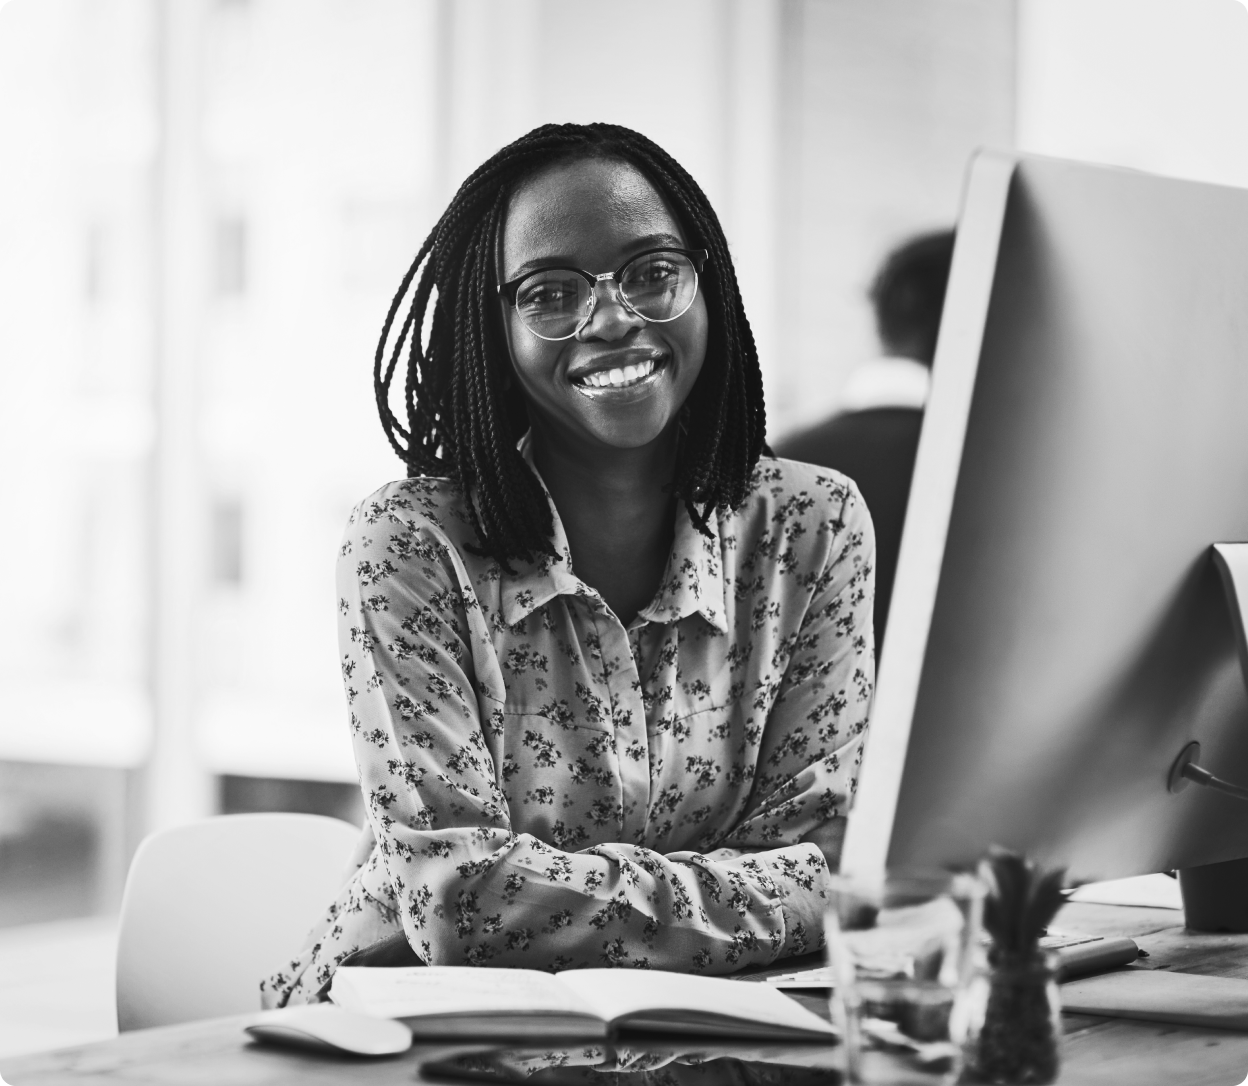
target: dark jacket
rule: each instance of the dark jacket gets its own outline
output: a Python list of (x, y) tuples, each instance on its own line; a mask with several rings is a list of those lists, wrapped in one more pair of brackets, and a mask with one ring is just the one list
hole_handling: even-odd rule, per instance
[(776, 443), (775, 455), (836, 469), (856, 481), (872, 517), (876, 536), (876, 590), (874, 610), (875, 640), (877, 663), (884, 636), (923, 413), (915, 408), (885, 407), (841, 413), (811, 428)]

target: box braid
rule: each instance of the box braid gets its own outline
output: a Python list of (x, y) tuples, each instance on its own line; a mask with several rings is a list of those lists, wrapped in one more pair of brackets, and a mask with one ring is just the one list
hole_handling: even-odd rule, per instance
[[(496, 153), (464, 182), (418, 252), (390, 306), (375, 355), (374, 382), (377, 405), (385, 435), (411, 475), (449, 476), (463, 488), (481, 550), (507, 567), (510, 560), (552, 554), (553, 521), (543, 488), (515, 448), (529, 421), (518, 383), (510, 379), (510, 356), (499, 324), (495, 260), (507, 199), (519, 182), (546, 166), (581, 158), (606, 158), (628, 162), (642, 171), (671, 204), (686, 231), (689, 247), (709, 250), (701, 282), (709, 318), (707, 353), (702, 370), (683, 408), (672, 492), (684, 502), (694, 524), (704, 533), (713, 510), (738, 506), (744, 499), (755, 464), (764, 449), (765, 407), (757, 353), (721, 225), (699, 185), (672, 157), (640, 133), (611, 124), (540, 126)], [(405, 426), (391, 409), (389, 393), (406, 343)], [(400, 309), (415, 281), (415, 292), (387, 358), (387, 346)], [(429, 302), (437, 289), (426, 342), (422, 342)]]

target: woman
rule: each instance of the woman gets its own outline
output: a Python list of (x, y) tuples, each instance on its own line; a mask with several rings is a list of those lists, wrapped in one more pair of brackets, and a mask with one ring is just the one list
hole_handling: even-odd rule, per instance
[[(852, 794), (871, 692), (872, 525), (853, 483), (833, 472), (764, 457), (764, 406), (757, 358), (722, 229), (696, 182), (656, 145), (628, 128), (544, 125), (499, 152), (466, 180), (407, 273), (384, 327), (374, 375), (383, 427), (410, 474), (367, 498), (352, 514), (338, 565), (342, 662), (360, 778), (375, 844), (299, 957), (263, 985), (267, 1006), (316, 998), (341, 962), (462, 964), (561, 969), (608, 964), (721, 974), (817, 947), (824, 889)], [(391, 411), (388, 394), (407, 338), (404, 425)], [(413, 280), (417, 288), (387, 363), (385, 345)], [(433, 289), (438, 291), (426, 345), (419, 340)]]

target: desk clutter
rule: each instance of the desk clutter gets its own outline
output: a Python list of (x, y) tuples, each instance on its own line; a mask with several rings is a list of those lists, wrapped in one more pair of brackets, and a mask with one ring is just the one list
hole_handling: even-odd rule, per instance
[[(457, 967), (341, 968), (330, 989), (330, 1003), (267, 1012), (248, 1020), (243, 1028), (257, 1041), (314, 1050), (333, 1050), (364, 1056), (386, 1056), (406, 1051), (415, 1041), (536, 1042), (576, 1039), (603, 1053), (610, 1038), (643, 1033), (764, 1042), (791, 1041), (835, 1046), (839, 1039), (834, 1028), (783, 991), (826, 999), (834, 987), (834, 971), (815, 954), (788, 965), (732, 978), (711, 978), (659, 971), (581, 970), (555, 974), (526, 970)], [(1047, 955), (1061, 984), (1061, 1006), (1068, 1012), (1248, 1031), (1248, 981), (1140, 968), (1121, 968), (1135, 961), (1140, 949), (1133, 938), (1051, 931), (1036, 941), (1036, 952)], [(1132, 905), (1144, 896), (1165, 900), (1142, 880), (1130, 889)], [(1101, 895), (1092, 885), (1079, 896), (1094, 901)], [(1108, 896), (1121, 897), (1120, 887), (1110, 885)]]
[[(290, 1020), (283, 1048), (261, 1042), (244, 1027), (312, 1012), (322, 1018), (347, 1015), (340, 1007), (322, 1005), (131, 1031), (116, 1038), (79, 1047), (0, 1060), (0, 1078), (14, 1086), (119, 1086), (134, 1082), (265, 1083), (271, 1086), (335, 1086), (347, 1080), (357, 1086), (397, 1086), (415, 1081), (416, 1069), (453, 1062), (448, 1081), (521, 1081), (538, 1084), (609, 1081), (599, 1071), (639, 1071), (634, 1082), (646, 1082), (644, 1070), (656, 1068), (681, 1084), (742, 1080), (801, 1084), (827, 1081), (845, 1054), (837, 1040), (781, 1044), (721, 1038), (654, 1037), (588, 1041), (566, 1046), (522, 1042), (420, 1041), (395, 1056), (338, 1055), (313, 1041), (292, 1047)], [(1185, 932), (1179, 911), (1072, 903), (1055, 920), (1063, 931), (1126, 934), (1151, 954), (1149, 958), (1088, 981), (1062, 984), (1064, 1014), (1063, 1081), (1129, 1083), (1133, 1086), (1218, 1086), (1241, 1081), (1248, 1066), (1248, 1029), (1239, 1029), (1225, 1010), (1242, 1000), (1248, 974), (1248, 936)], [(1224, 1026), (1219, 1032), (1182, 1023), (1159, 1027), (1153, 1018), (1162, 995), (1161, 1014), (1169, 1021)], [(1231, 978), (1233, 983), (1205, 989), (1208, 1001), (1188, 987)], [(566, 1057), (571, 1068), (541, 1067), (542, 1059)], [(818, 1010), (820, 997), (798, 992), (793, 995)], [(796, 963), (780, 963), (779, 971), (794, 972)]]
[[(1062, 982), (1105, 972), (1135, 961), (1139, 955), (1139, 945), (1131, 938), (1059, 932), (1051, 931), (1040, 940), (1041, 949), (1055, 956), (1058, 979)], [(832, 967), (819, 964), (806, 967), (769, 970), (742, 980), (755, 980), (784, 991), (809, 991), (830, 990), (834, 982)]]

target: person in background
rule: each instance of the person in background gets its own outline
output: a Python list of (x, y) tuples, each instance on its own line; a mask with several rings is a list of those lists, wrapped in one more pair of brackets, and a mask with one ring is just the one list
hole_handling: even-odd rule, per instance
[(873, 538), (870, 517), (855, 485), (837, 472), (767, 456), (761, 371), (724, 233), (701, 188), (677, 162), (644, 136), (616, 125), (545, 125), (504, 148), (469, 176), (417, 255), (392, 304), (375, 358), (374, 385), (383, 428), (407, 473), (359, 503), (338, 556), (340, 660), (368, 826), (357, 869), (299, 953), (261, 986), (266, 1006), (320, 999), (340, 964), (486, 965), (556, 970), (600, 965), (722, 974), (816, 949), (861, 757), (872, 688)]
[(931, 380), (931, 372), (954, 245), (954, 231), (944, 230), (911, 238), (887, 255), (869, 291), (884, 355), (853, 370), (840, 398), (838, 412), (823, 422), (776, 443), (776, 456), (834, 468), (856, 481), (870, 511), (875, 528), (877, 549), (874, 618), (877, 662), (885, 631), (922, 419)]

